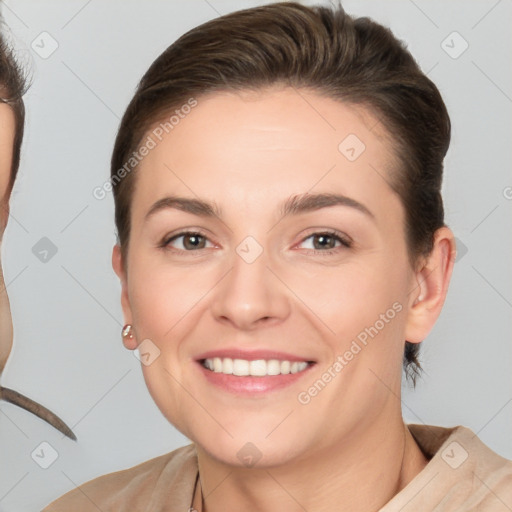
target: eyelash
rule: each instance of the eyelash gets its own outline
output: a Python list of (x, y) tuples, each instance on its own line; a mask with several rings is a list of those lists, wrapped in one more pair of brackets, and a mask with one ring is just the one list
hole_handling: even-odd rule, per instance
[[(304, 242), (310, 238), (321, 235), (325, 236), (326, 235), (340, 242), (342, 247), (335, 248), (326, 250), (310, 249), (314, 254), (325, 256), (333, 255), (338, 253), (339, 249), (347, 249), (351, 248), (353, 244), (352, 240), (335, 230), (324, 230), (322, 231), (314, 232), (302, 239), (300, 243)], [(190, 249), (190, 251), (172, 248), (169, 247), (169, 244), (177, 239), (188, 235), (199, 236), (208, 240), (208, 238), (205, 234), (198, 230), (199, 231), (183, 231), (177, 234), (167, 238), (164, 238), (158, 247), (165, 250), (172, 250), (180, 252), (196, 252), (200, 250), (195, 251)]]

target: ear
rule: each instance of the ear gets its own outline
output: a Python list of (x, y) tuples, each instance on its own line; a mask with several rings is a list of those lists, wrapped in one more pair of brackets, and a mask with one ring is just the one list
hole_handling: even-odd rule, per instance
[(445, 226), (436, 231), (434, 238), (434, 243), (432, 251), (421, 263), (415, 271), (416, 286), (410, 294), (410, 299), (405, 335), (405, 339), (412, 343), (419, 343), (425, 339), (433, 327), (442, 309), (448, 290), (456, 255), (456, 248), (454, 236), (451, 230)]
[[(121, 302), (124, 318), (126, 324), (132, 324), (132, 313), (129, 298), (127, 280), (127, 275), (125, 269), (125, 264), (123, 260), (120, 246), (117, 244), (113, 246), (112, 259), (112, 265), (115, 272), (119, 278), (121, 283)], [(135, 335), (131, 336), (123, 337), (123, 343), (126, 348), (130, 350), (133, 350), (137, 348), (137, 343)]]

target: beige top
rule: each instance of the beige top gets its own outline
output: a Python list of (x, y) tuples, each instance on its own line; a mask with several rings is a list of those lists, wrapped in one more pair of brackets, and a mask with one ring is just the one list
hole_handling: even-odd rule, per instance
[[(498, 455), (489, 448), (468, 428), (461, 426), (450, 428), (413, 424), (409, 424), (408, 428), (429, 461), (425, 468), (403, 489), (382, 508), (379, 512), (462, 512), (471, 511), (494, 512), (512, 512), (512, 462)], [(129, 512), (187, 512), (191, 506), (195, 484), (198, 474), (197, 457), (194, 444), (190, 444), (126, 470), (111, 473), (92, 480), (69, 492), (46, 507), (43, 512)]]

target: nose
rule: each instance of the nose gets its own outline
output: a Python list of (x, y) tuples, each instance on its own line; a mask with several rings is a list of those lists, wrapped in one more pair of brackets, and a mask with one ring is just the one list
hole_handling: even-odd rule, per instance
[(284, 321), (290, 313), (290, 298), (285, 285), (274, 268), (269, 267), (269, 259), (264, 249), (255, 261), (250, 262), (235, 252), (232, 259), (232, 268), (215, 289), (216, 294), (212, 302), (211, 310), (216, 320), (223, 323), (230, 324), (238, 329), (249, 331), (265, 325), (273, 325)]

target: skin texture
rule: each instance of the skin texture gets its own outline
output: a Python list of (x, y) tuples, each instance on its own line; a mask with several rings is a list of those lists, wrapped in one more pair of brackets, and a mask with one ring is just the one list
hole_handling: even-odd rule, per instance
[[(13, 327), (8, 295), (2, 269), (1, 258), (1, 244), (9, 214), (8, 195), (8, 186), (12, 163), (12, 156), (15, 128), (15, 120), (13, 110), (6, 104), (0, 103), (0, 377), (2, 373), (12, 348), (13, 342)], [(76, 440), (76, 436), (66, 424), (52, 412), (43, 406), (27, 397), (11, 389), (0, 386), (0, 399), (21, 407), (34, 414), (56, 428), (71, 439)]]
[[(309, 92), (285, 88), (271, 88), (261, 92), (220, 93), (198, 98), (198, 105), (142, 161), (136, 175), (137, 183), (132, 203), (132, 225), (126, 262), (122, 260), (119, 245), (113, 249), (113, 266), (122, 283), (122, 304), (126, 323), (133, 324), (134, 337), (123, 341), (133, 351), (142, 340), (149, 339), (160, 349), (160, 356), (142, 370), (149, 390), (160, 410), (181, 432), (197, 444), (202, 492), (207, 512), (226, 510), (278, 511), (377, 510), (387, 502), (428, 463), (402, 421), (400, 398), (404, 339), (417, 344), (427, 336), (442, 309), (454, 263), (455, 249), (452, 232), (446, 227), (437, 231), (433, 253), (410, 268), (405, 238), (403, 205), (386, 181), (394, 159), (386, 132), (371, 113)], [(256, 398), (236, 396), (207, 383), (195, 359), (205, 351), (233, 347), (282, 350), (317, 362), (307, 375), (289, 387)], [(306, 406), (297, 401), (298, 393), (308, 389), (365, 328), (371, 326), (397, 301), (403, 308)], [(372, 217), (348, 206), (334, 206), (283, 218), (277, 206), (293, 194), (340, 193), (365, 205)], [(146, 213), (157, 200), (171, 194), (214, 201), (221, 210), (221, 217), (205, 218), (174, 209), (163, 210), (144, 220)], [(353, 163), (337, 149), (348, 134), (356, 134), (367, 148)], [(236, 248), (248, 236), (255, 238), (264, 251), (251, 265), (237, 254)], [(312, 234), (335, 228), (354, 242), (349, 249), (334, 241), (325, 249)], [(161, 249), (158, 244), (182, 230), (199, 230), (207, 236), (200, 249), (191, 248), (190, 240), (182, 236)], [(248, 441), (254, 444), (262, 455), (254, 467), (246, 467), (236, 455)]]

